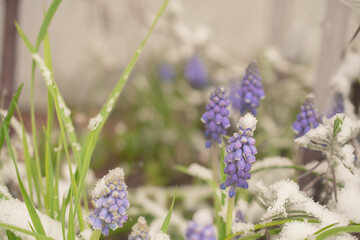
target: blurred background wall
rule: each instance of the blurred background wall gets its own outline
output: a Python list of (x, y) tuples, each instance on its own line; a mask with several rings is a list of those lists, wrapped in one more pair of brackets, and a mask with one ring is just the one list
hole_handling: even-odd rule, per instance
[[(150, 20), (162, 1), (158, 0), (75, 0), (62, 2), (49, 28), (54, 68), (54, 75), (66, 101), (71, 107), (96, 107), (102, 103), (140, 42), (144, 36)], [(321, 37), (325, 28), (330, 26), (325, 24), (327, 8), (330, 1), (335, 2), (339, 5), (336, 9), (347, 16), (343, 29), (342, 39), (350, 39), (357, 27), (359, 16), (358, 12), (347, 7), (336, 0), (304, 0), (299, 1), (291, 0), (273, 0), (269, 1), (261, 0), (246, 1), (232, 0), (225, 1), (209, 0), (183, 0), (182, 18), (192, 29), (203, 25), (209, 30), (212, 41), (230, 55), (244, 61), (248, 61), (256, 57), (262, 50), (271, 45), (275, 45), (287, 59), (298, 62), (316, 65), (321, 51)], [(51, 0), (19, 0), (18, 22), (34, 44), (43, 16), (44, 6), (50, 6)], [(17, 48), (15, 77), (16, 86), (24, 82), (24, 89), (20, 101), (22, 108), (29, 108), (29, 96), (31, 64), (31, 57), (21, 40), (17, 36)], [(150, 64), (154, 57), (161, 58), (162, 51), (169, 43), (167, 36), (157, 29), (146, 47), (139, 63), (138, 69)], [(46, 91), (45, 84), (37, 73), (35, 88), (35, 102), (37, 109), (46, 108)], [(0, 0), (0, 48), (2, 54), (5, 0)]]

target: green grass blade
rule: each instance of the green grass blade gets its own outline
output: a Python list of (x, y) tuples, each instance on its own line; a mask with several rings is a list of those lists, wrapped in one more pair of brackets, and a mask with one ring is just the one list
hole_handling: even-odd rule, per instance
[[(95, 132), (95, 141), (97, 140), (98, 136), (102, 129), (107, 119), (113, 108), (114, 103), (116, 102), (124, 87), (143, 49), (148, 39), (156, 25), (158, 20), (162, 14), (168, 4), (169, 0), (165, 0), (162, 5), (157, 14), (146, 36), (131, 59), (124, 71), (120, 77), (116, 85), (110, 95), (108, 99), (102, 108), (98, 115), (101, 120), (96, 124), (92, 130)], [(88, 150), (83, 147), (82, 152), (82, 159), (84, 159), (83, 157)], [(88, 146), (88, 142), (91, 141), (89, 134), (85, 143), (85, 146)], [(92, 155), (94, 149), (90, 149)]]
[(32, 202), (31, 201), (25, 189), (19, 173), (18, 167), (15, 158), (12, 148), (12, 146), (9, 137), (8, 130), (4, 124), (3, 126), (5, 137), (9, 152), (13, 161), (15, 167), (18, 180), (21, 192), (28, 211), (35, 228), (37, 233), (39, 233), (45, 235), (45, 232), (39, 217)]
[(51, 4), (45, 16), (43, 21), (39, 32), (37, 38), (35, 46), (35, 48), (38, 52), (41, 42), (44, 38), (47, 33), (47, 30), (54, 15), (61, 2), (61, 0), (54, 0)]
[(8, 230), (6, 230), (6, 233), (8, 240), (21, 240), (21, 238), (16, 236), (14, 233)]
[(333, 236), (342, 233), (359, 233), (360, 231), (360, 225), (348, 225), (350, 226), (340, 227), (332, 228), (320, 234), (316, 237), (316, 240), (321, 240), (329, 238), (331, 236)]
[[(15, 111), (17, 102), (21, 92), (23, 85), (24, 84), (21, 84), (14, 94), (13, 96), (6, 115), (2, 123), (3, 124), (5, 124), (7, 128), (9, 128), (11, 119)], [(0, 133), (0, 151), (2, 147), (5, 139), (3, 130), (1, 130)]]
[[(26, 171), (26, 175), (28, 182), (29, 187), (30, 195), (31, 200), (33, 201), (33, 191), (32, 182), (33, 178), (35, 181), (33, 174), (32, 161), (30, 156), (27, 138), (26, 136), (26, 132), (22, 116), (19, 109), (17, 105), (16, 106), (17, 112), (20, 120), (22, 131), (22, 141), (23, 145), (24, 157)], [(36, 188), (36, 192), (38, 193), (37, 197), (39, 198), (40, 197), (40, 193), (38, 188)]]
[(45, 162), (45, 170), (46, 196), (46, 200), (45, 204), (47, 212), (48, 215), (53, 218), (54, 216), (53, 200), (54, 196), (54, 188), (53, 190), (54, 184), (54, 178), (53, 165), (51, 155), (51, 149), (49, 136), (47, 134), (47, 129), (43, 128), (45, 139), (46, 152), (48, 152), (48, 155)]
[(317, 235), (321, 233), (322, 232), (323, 232), (328, 229), (338, 224), (339, 223), (336, 223), (329, 225), (322, 228), (314, 233), (314, 235)]
[(65, 230), (66, 224), (65, 220), (66, 210), (66, 205), (67, 207), (65, 196), (62, 201), (62, 204), (60, 214), (60, 219), (62, 230), (63, 240), (66, 240), (66, 234)]
[[(70, 200), (69, 217), (69, 221), (68, 219), (69, 224), (68, 225), (68, 229), (67, 240), (75, 240), (75, 235), (74, 220), (73, 203), (73, 202), (74, 201)], [(72, 199), (73, 197), (72, 198), (72, 193), (71, 191), (70, 199)]]
[(11, 230), (11, 231), (15, 231), (19, 232), (35, 237), (36, 239), (45, 240), (53, 240), (55, 239), (46, 236), (46, 235), (30, 231), (27, 230), (22, 228), (4, 223), (0, 223), (0, 227)]
[(165, 219), (161, 228), (161, 230), (163, 233), (167, 233), (167, 232), (170, 222), (173, 209), (175, 203), (176, 195), (177, 190), (175, 189), (173, 197), (172, 203), (170, 207), (167, 215)]

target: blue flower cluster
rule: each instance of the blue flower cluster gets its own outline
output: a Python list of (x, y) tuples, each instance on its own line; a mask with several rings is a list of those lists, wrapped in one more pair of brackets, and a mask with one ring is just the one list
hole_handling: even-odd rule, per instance
[(238, 126), (238, 130), (228, 140), (229, 144), (226, 148), (227, 154), (224, 159), (225, 166), (224, 173), (227, 174), (227, 178), (225, 182), (220, 185), (220, 188), (224, 190), (228, 187), (230, 187), (228, 194), (230, 198), (235, 196), (236, 191), (236, 187), (247, 189), (248, 187), (247, 179), (251, 178), (249, 171), (252, 166), (251, 164), (256, 161), (255, 154), (257, 154), (257, 150), (255, 146), (254, 147), (255, 141), (253, 137), (253, 133), (256, 127), (257, 120), (254, 116), (249, 113), (240, 119)]
[(128, 236), (128, 240), (150, 240), (151, 238), (149, 232), (149, 228), (146, 221), (144, 217), (140, 217), (139, 216), (138, 221), (132, 228), (132, 231), (130, 235)]
[(215, 234), (215, 230), (212, 224), (203, 225), (195, 223), (194, 221), (191, 221), (187, 229), (186, 234), (186, 240), (215, 240), (216, 238)]
[(208, 77), (207, 68), (206, 66), (198, 55), (194, 55), (187, 63), (185, 71), (185, 77), (189, 82), (192, 87), (196, 89), (202, 89), (208, 85)]
[(306, 99), (304, 104), (300, 106), (300, 113), (298, 114), (296, 119), (292, 126), (293, 130), (296, 134), (296, 138), (300, 137), (306, 134), (310, 129), (315, 128), (319, 125), (319, 116), (318, 111), (315, 105), (315, 101), (313, 95), (309, 95)]
[(213, 219), (209, 210), (205, 209), (200, 209), (195, 213), (193, 217), (193, 221), (190, 221), (190, 222), (187, 228), (185, 236), (186, 236), (186, 240), (215, 240), (216, 238), (215, 229), (212, 223)]
[(264, 98), (265, 96), (262, 83), (262, 78), (259, 71), (257, 63), (253, 61), (249, 65), (246, 70), (246, 72), (243, 78), (240, 89), (239, 88), (238, 92), (241, 101), (240, 104), (240, 111), (242, 115), (249, 112), (256, 116), (257, 112), (257, 107), (259, 106), (260, 100)]
[(229, 118), (230, 111), (227, 109), (230, 104), (230, 102), (226, 94), (224, 87), (220, 86), (213, 91), (210, 95), (210, 101), (206, 107), (206, 112), (201, 116), (201, 121), (205, 123), (206, 130), (205, 131), (205, 137), (209, 139), (206, 143), (206, 148), (210, 148), (212, 144), (212, 140), (217, 141), (220, 145), (221, 141), (221, 135), (226, 134), (226, 129), (230, 127), (230, 123)]
[(327, 115), (328, 118), (330, 118), (336, 114), (339, 113), (343, 113), (344, 111), (344, 98), (342, 94), (338, 92), (336, 92), (333, 97), (333, 101), (332, 106), (328, 114)]
[(101, 230), (103, 235), (106, 236), (109, 234), (109, 229), (114, 230), (118, 228), (121, 228), (128, 218), (125, 211), (129, 208), (129, 202), (127, 199), (127, 187), (124, 181), (124, 173), (122, 168), (116, 168), (112, 170), (99, 181), (93, 191), (92, 203), (94, 208), (95, 208), (94, 213), (89, 216), (89, 221), (92, 226), (94, 230)]

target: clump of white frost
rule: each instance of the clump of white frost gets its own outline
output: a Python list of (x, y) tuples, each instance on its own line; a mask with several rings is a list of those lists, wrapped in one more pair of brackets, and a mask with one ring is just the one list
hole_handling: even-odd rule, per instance
[(105, 175), (105, 176), (98, 180), (92, 192), (92, 196), (95, 197), (101, 196), (101, 192), (105, 187), (106, 189), (106, 184), (107, 180), (115, 178), (115, 176), (119, 176), (122, 179), (124, 179), (124, 172), (122, 168), (117, 167), (117, 168), (110, 170), (109, 169), (109, 173)]
[(193, 221), (196, 223), (204, 225), (208, 225), (213, 223), (213, 217), (211, 211), (208, 209), (201, 209), (197, 211), (196, 211), (193, 217)]
[(280, 234), (280, 236), (279, 240), (290, 240), (288, 239), (297, 240), (302, 240), (307, 238), (310, 239), (315, 239), (313, 235), (318, 229), (317, 227), (310, 223), (306, 222), (292, 221), (294, 222), (285, 223)]
[(88, 127), (91, 131), (95, 131), (96, 129), (100, 124), (103, 120), (103, 118), (99, 113), (97, 116), (90, 119), (89, 122)]
[(5, 199), (5, 198), (9, 199), (13, 199), (13, 198), (8, 189), (5, 185), (0, 185), (0, 200), (1, 198)]
[[(295, 142), (301, 146), (312, 149), (322, 151), (330, 157), (332, 152), (334, 158), (337, 159), (343, 163), (345, 167), (349, 169), (353, 173), (355, 168), (354, 163), (355, 157), (353, 153), (355, 149), (347, 142), (352, 138), (360, 131), (360, 121), (355, 121), (351, 119), (344, 114), (337, 114), (329, 119), (323, 117), (323, 123), (320, 123), (318, 127), (312, 129), (303, 136), (296, 139)], [(334, 125), (337, 119), (341, 119), (339, 120), (343, 122), (339, 125), (340, 130), (334, 137)]]
[(107, 104), (106, 109), (107, 112), (110, 112), (112, 110), (115, 100), (114, 102), (114, 98), (111, 98)]
[(209, 168), (208, 170), (207, 168), (195, 163), (194, 163), (190, 165), (188, 169), (188, 174), (193, 175), (191, 176), (197, 177), (204, 180), (211, 180), (212, 178), (212, 172)]
[(170, 239), (169, 235), (166, 234), (161, 231), (159, 231), (155, 234), (154, 239), (155, 240), (170, 240)]
[(81, 233), (80, 231), (80, 238), (84, 240), (88, 240), (90, 239), (93, 232), (94, 231), (90, 228), (88, 228), (84, 229)]
[(255, 131), (257, 122), (257, 120), (252, 114), (248, 113), (243, 117), (241, 117), (237, 125), (238, 128), (241, 127), (244, 129), (250, 128), (253, 131)]
[(52, 75), (50, 70), (47, 68), (45, 63), (43, 59), (36, 53), (35, 53), (31, 55), (33, 59), (37, 64), (40, 70), (40, 71), (45, 79), (47, 86), (49, 86), (53, 85), (53, 82), (51, 76)]
[(239, 222), (233, 222), (232, 225), (232, 232), (235, 233), (240, 232), (244, 232), (244, 234), (248, 234), (247, 233), (254, 230), (254, 224), (250, 222), (249, 223)]
[[(59, 94), (58, 96), (58, 101), (60, 109), (64, 111), (63, 112), (65, 116), (65, 117), (69, 117), (71, 114), (71, 110), (68, 108), (67, 107), (63, 99)], [(70, 123), (69, 123), (70, 125), (72, 124)]]
[[(0, 199), (0, 222), (19, 227), (27, 230), (32, 232), (32, 230), (28, 224), (32, 222), (25, 204), (16, 199), (6, 200)], [(61, 223), (38, 211), (36, 211), (44, 228), (47, 236), (52, 238), (58, 240), (62, 239), (62, 232)], [(29, 239), (33, 240), (33, 237), (23, 233), (17, 232), (13, 232), (18, 236), (25, 240)]]
[(296, 210), (305, 211), (309, 215), (318, 218), (322, 226), (326, 226), (335, 223), (339, 223), (339, 225), (344, 225), (348, 224), (349, 220), (347, 217), (341, 214), (331, 211), (327, 208), (319, 204), (314, 202), (311, 198), (307, 197), (304, 192), (299, 191), (299, 187), (296, 183), (291, 180), (282, 180), (275, 183), (268, 187), (264, 186), (260, 181), (256, 187), (260, 193), (258, 194), (264, 198), (264, 202), (269, 205), (267, 210), (261, 219), (266, 220), (270, 219), (274, 216), (279, 214), (285, 217), (289, 216), (288, 215), (288, 211), (292, 210)]

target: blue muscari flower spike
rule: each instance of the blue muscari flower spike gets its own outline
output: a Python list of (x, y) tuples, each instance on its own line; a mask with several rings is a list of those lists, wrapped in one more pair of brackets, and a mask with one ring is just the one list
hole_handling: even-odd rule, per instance
[(209, 214), (207, 210), (200, 210), (194, 214), (193, 221), (190, 221), (190, 222), (187, 228), (185, 236), (186, 236), (185, 240), (215, 240), (216, 238), (215, 229), (212, 223), (212, 218), (210, 214)]
[(221, 135), (226, 134), (226, 129), (230, 127), (230, 123), (229, 118), (230, 111), (228, 109), (230, 102), (226, 94), (226, 91), (224, 87), (220, 86), (213, 91), (210, 95), (210, 101), (206, 107), (206, 112), (202, 115), (201, 119), (205, 124), (205, 138), (209, 139), (206, 143), (206, 148), (210, 148), (212, 144), (212, 141), (217, 141), (220, 145), (221, 141)]
[(194, 55), (194, 56), (190, 58), (186, 65), (185, 73), (185, 77), (189, 82), (192, 87), (196, 89), (202, 89), (208, 85), (208, 77), (207, 68), (206, 66), (198, 55)]
[(300, 137), (306, 134), (310, 129), (315, 128), (319, 125), (319, 116), (318, 111), (316, 107), (314, 98), (312, 94), (310, 94), (306, 99), (304, 104), (300, 106), (300, 113), (298, 114), (296, 119), (292, 126), (293, 131), (297, 134), (296, 138)]
[(344, 99), (343, 95), (339, 92), (336, 92), (333, 97), (332, 107), (331, 108), (327, 115), (328, 118), (330, 118), (336, 114), (339, 113), (343, 113), (344, 111)]
[(126, 214), (126, 211), (130, 205), (127, 199), (127, 187), (124, 181), (124, 174), (123, 169), (119, 168), (114, 169), (109, 171), (109, 173), (99, 180), (94, 189), (92, 193), (92, 204), (95, 209), (93, 214), (89, 215), (89, 221), (92, 226), (94, 230), (101, 230), (103, 235), (106, 236), (109, 234), (109, 229), (116, 230), (114, 229), (121, 228), (128, 218)]
[(257, 107), (259, 106), (260, 100), (265, 98), (262, 82), (262, 78), (259, 71), (257, 63), (254, 61), (249, 64), (246, 70), (246, 72), (243, 78), (240, 89), (238, 91), (241, 100), (240, 105), (240, 113), (243, 115), (248, 112), (249, 112), (256, 116), (257, 112)]
[(128, 240), (150, 240), (151, 238), (149, 232), (149, 228), (146, 221), (144, 217), (140, 217), (139, 216), (138, 221), (132, 228), (132, 231), (128, 237)]
[(256, 128), (257, 119), (251, 114), (249, 113), (240, 118), (237, 128), (238, 130), (228, 140), (229, 144), (226, 148), (227, 154), (224, 159), (225, 166), (224, 173), (227, 174), (227, 178), (225, 182), (220, 185), (220, 188), (224, 190), (229, 187), (229, 192), (228, 194), (230, 198), (235, 196), (236, 190), (237, 187), (246, 189), (248, 188), (248, 184), (247, 180), (251, 178), (249, 171), (251, 168), (253, 163), (256, 161), (255, 154), (257, 154), (257, 150), (255, 146), (254, 147), (255, 141), (253, 137), (253, 133)]
[(164, 62), (165, 63), (161, 63), (158, 68), (158, 74), (160, 78), (163, 82), (172, 82), (175, 78), (175, 71), (173, 66), (169, 64)]

